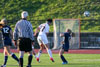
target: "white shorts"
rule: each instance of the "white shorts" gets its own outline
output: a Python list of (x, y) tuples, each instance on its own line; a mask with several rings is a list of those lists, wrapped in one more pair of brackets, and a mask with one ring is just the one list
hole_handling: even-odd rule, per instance
[(44, 45), (49, 43), (48, 42), (47, 36), (41, 35), (40, 34), (37, 38), (37, 40), (39, 44), (39, 45), (43, 43)]
[(32, 44), (32, 49), (34, 49), (34, 46)]

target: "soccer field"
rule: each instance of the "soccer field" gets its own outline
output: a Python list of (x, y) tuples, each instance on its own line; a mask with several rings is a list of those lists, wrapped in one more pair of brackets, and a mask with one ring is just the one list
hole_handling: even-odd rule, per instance
[[(69, 63), (65, 65), (60, 64), (62, 63), (62, 62), (59, 56), (57, 55), (59, 54), (53, 54), (53, 56), (55, 60), (55, 62), (54, 63), (49, 60), (49, 58), (48, 54), (42, 54), (40, 58), (40, 62), (41, 61), (39, 64), (33, 56), (32, 65), (32, 67), (100, 67), (100, 54), (64, 54), (64, 55), (68, 61)], [(14, 60), (9, 56), (8, 60), (7, 67), (18, 67), (18, 65), (16, 61)], [(28, 55), (26, 53), (24, 56), (24, 67), (26, 67), (27, 63), (27, 59)], [(4, 53), (0, 53), (0, 66), (3, 62), (3, 58), (4, 60), (3, 54)], [(16, 54), (17, 56), (19, 55), (17, 54)]]

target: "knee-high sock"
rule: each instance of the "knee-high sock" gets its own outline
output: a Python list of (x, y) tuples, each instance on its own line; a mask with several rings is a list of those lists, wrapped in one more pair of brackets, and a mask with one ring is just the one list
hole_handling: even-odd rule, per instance
[(31, 55), (29, 55), (28, 58), (28, 65), (31, 65), (32, 60), (33, 56)]
[(22, 67), (23, 67), (23, 58), (21, 58), (19, 59), (20, 65)]
[(60, 57), (63, 62), (67, 62), (63, 55), (60, 56)]
[(6, 65), (8, 58), (8, 56), (5, 56), (4, 59), (4, 65)]
[(50, 57), (52, 57), (52, 53), (50, 49), (47, 50), (49, 51), (47, 51)]
[(11, 55), (13, 59), (15, 59), (18, 63), (19, 61), (19, 60), (16, 55), (12, 53)]
[(37, 58), (37, 55), (34, 55), (35, 58)]
[(37, 56), (39, 59), (42, 53), (42, 51), (41, 49), (38, 53), (38, 56)]

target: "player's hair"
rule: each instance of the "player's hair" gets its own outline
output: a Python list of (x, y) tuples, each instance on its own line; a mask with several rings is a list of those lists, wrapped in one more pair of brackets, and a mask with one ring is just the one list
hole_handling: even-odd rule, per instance
[(0, 23), (2, 25), (6, 25), (7, 23), (7, 22), (6, 18), (3, 18)]
[(47, 19), (48, 24), (49, 23), (52, 23), (53, 20), (51, 19)]
[(73, 33), (71, 29), (66, 30), (69, 32), (72, 37), (74, 37), (75, 36), (74, 31)]
[(27, 11), (23, 11), (21, 14), (22, 19), (23, 18), (27, 18), (28, 14), (28, 12)]
[(71, 34), (72, 33), (71, 29), (67, 29), (67, 31)]

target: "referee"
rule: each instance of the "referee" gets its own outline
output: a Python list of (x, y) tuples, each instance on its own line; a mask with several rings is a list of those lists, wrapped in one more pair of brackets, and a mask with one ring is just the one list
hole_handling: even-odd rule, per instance
[(23, 57), (25, 52), (28, 52), (29, 54), (28, 59), (28, 63), (27, 67), (31, 67), (32, 57), (33, 57), (32, 52), (32, 46), (34, 42), (33, 30), (32, 25), (29, 21), (27, 21), (28, 12), (27, 11), (23, 11), (21, 14), (22, 19), (17, 22), (14, 30), (13, 36), (14, 38), (13, 37), (15, 45), (17, 45), (17, 39), (18, 41), (18, 46), (20, 55), (19, 62), (20, 63), (19, 66), (22, 67), (23, 67)]

